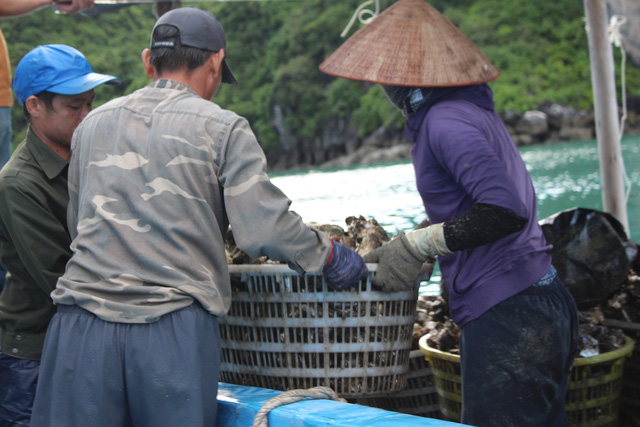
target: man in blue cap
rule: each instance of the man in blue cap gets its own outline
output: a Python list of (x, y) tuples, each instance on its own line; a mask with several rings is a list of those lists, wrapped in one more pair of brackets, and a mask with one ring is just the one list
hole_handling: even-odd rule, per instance
[[(12, 131), (11, 116), (11, 109), (13, 105), (13, 97), (11, 87), (11, 67), (8, 49), (2, 30), (0, 28), (0, 170), (4, 166), (11, 156)], [(0, 18), (9, 18), (22, 16), (39, 10), (46, 7), (50, 7), (67, 14), (75, 14), (93, 8), (95, 0), (22, 0), (18, 1), (0, 1)], [(0, 263), (0, 293), (4, 285), (6, 271)]]
[(10, 160), (0, 172), (0, 241), (2, 245), (1, 261), (8, 272), (4, 290), (0, 296), (0, 326), (2, 340), (0, 358), (0, 425), (29, 425), (45, 333), (50, 320), (55, 310), (50, 295), (71, 254), (66, 214), (68, 202), (67, 176), (71, 138), (75, 129), (91, 109), (94, 98), (94, 88), (104, 83), (113, 84), (119, 83), (116, 77), (95, 73), (81, 52), (67, 45), (47, 45), (36, 47), (21, 60), (16, 69), (13, 82), (13, 90), (29, 124), (26, 139), (17, 147)]

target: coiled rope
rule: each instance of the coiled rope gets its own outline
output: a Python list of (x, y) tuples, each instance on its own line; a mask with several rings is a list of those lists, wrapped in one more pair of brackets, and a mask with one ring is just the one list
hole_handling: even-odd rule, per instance
[[(344, 38), (351, 28), (357, 18), (361, 23), (366, 25), (374, 19), (379, 13), (379, 0), (367, 0), (357, 8), (349, 22), (347, 26), (340, 35), (340, 36)], [(375, 2), (375, 11), (369, 10), (364, 8), (370, 5)], [(371, 16), (365, 18), (366, 13)]]
[(327, 387), (315, 387), (308, 389), (298, 389), (286, 391), (279, 395), (272, 398), (265, 402), (261, 408), (256, 414), (253, 421), (253, 427), (268, 427), (268, 415), (270, 411), (280, 406), (304, 400), (315, 399), (328, 399), (342, 402), (346, 402), (346, 400), (339, 397), (335, 391)]

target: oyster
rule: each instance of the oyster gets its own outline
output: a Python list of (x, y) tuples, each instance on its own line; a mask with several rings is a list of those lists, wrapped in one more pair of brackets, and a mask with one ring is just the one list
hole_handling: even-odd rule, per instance
[(359, 255), (363, 256), (370, 251), (380, 246), (385, 242), (389, 241), (389, 237), (387, 233), (374, 218), (365, 219), (361, 214), (359, 217), (352, 216), (348, 217), (345, 221), (348, 226), (348, 234), (352, 237), (355, 242), (355, 248), (354, 248)]

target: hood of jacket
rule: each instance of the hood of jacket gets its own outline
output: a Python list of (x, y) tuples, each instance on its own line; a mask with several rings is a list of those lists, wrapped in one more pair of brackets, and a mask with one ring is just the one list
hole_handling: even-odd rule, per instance
[(408, 117), (405, 126), (404, 133), (404, 137), (410, 141), (415, 142), (419, 131), (425, 117), (430, 109), (435, 105), (440, 102), (452, 100), (463, 100), (477, 105), (482, 108), (490, 110), (494, 110), (493, 92), (486, 83), (468, 86), (444, 87), (434, 88), (422, 108)]

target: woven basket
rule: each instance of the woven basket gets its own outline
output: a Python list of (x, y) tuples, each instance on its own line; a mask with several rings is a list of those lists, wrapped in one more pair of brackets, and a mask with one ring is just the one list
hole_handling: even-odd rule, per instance
[(307, 274), (302, 277), (285, 265), (246, 265), (230, 266), (233, 296), (229, 313), (220, 319), (222, 346), (221, 382), (281, 390), (302, 389), (320, 386), (329, 387), (345, 398), (373, 396), (403, 390), (406, 386), (413, 326), (418, 290), (390, 293), (373, 290), (371, 280), (377, 265), (369, 264), (370, 275), (354, 288), (343, 291), (331, 291), (321, 275)]

